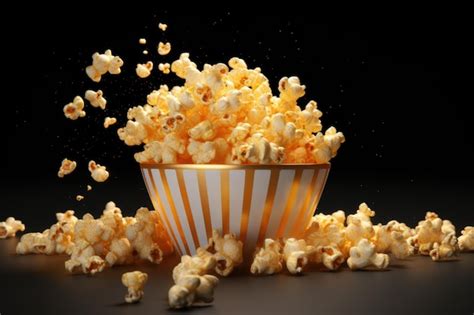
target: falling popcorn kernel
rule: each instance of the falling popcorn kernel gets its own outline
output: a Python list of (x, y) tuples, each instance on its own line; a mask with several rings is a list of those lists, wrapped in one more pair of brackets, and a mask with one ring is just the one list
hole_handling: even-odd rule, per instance
[(92, 186), (91, 185), (87, 185), (87, 191), (91, 191), (92, 190)]
[(161, 23), (159, 23), (158, 26), (160, 30), (165, 31), (166, 31), (167, 27), (168, 27), (167, 24)]
[(169, 42), (165, 43), (159, 42), (158, 49), (158, 53), (161, 55), (168, 55), (171, 50), (171, 44)]
[(91, 177), (97, 182), (103, 182), (107, 180), (109, 176), (109, 172), (107, 171), (105, 166), (101, 166), (100, 164), (96, 164), (95, 161), (90, 161), (88, 165), (88, 168), (91, 174)]
[(72, 120), (76, 120), (81, 117), (85, 117), (87, 113), (83, 110), (84, 108), (84, 103), (83, 99), (79, 96), (76, 96), (73, 101), (65, 106), (64, 106), (63, 110), (65, 117)]
[(147, 78), (151, 73), (152, 68), (153, 70), (153, 62), (149, 61), (145, 64), (137, 64), (136, 71), (137, 75), (141, 78)]
[(103, 123), (104, 128), (108, 128), (109, 126), (114, 125), (117, 121), (117, 119), (113, 117), (106, 117), (104, 121), (104, 125)]
[(60, 168), (58, 172), (58, 177), (62, 178), (66, 175), (71, 174), (75, 169), (77, 165), (77, 163), (66, 158), (62, 161)]
[(121, 74), (121, 68), (124, 63), (122, 59), (117, 56), (113, 56), (111, 50), (107, 50), (102, 54), (97, 53), (99, 52), (94, 53), (92, 57), (93, 63), (86, 68), (86, 73), (90, 79), (96, 82), (100, 82), (102, 75), (106, 74), (107, 72), (111, 74)]
[(85, 197), (81, 195), (77, 195), (76, 198), (77, 201), (82, 201)]
[(171, 67), (169, 63), (160, 63), (158, 66), (158, 68), (161, 72), (165, 74), (169, 74), (170, 72), (170, 67)]
[(140, 38), (139, 40), (139, 44), (145, 45), (147, 42), (148, 41), (144, 38)]
[(143, 50), (143, 52), (141, 52), (145, 55), (148, 55), (149, 51), (148, 53), (148, 50)]

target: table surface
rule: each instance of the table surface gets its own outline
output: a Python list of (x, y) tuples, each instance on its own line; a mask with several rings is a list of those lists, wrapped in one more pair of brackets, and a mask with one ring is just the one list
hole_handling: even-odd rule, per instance
[[(286, 273), (264, 277), (253, 277), (242, 270), (226, 278), (222, 278), (215, 293), (215, 303), (195, 308), (191, 311), (196, 314), (420, 314), (474, 314), (474, 253), (463, 253), (450, 262), (432, 262), (429, 257), (413, 257), (405, 261), (394, 260), (387, 271), (350, 271), (345, 267), (336, 272), (321, 270), (310, 270), (301, 276), (295, 277)], [(178, 261), (176, 256), (167, 257), (160, 266), (146, 263), (136, 266), (117, 266), (94, 276), (70, 275), (63, 269), (66, 256), (18, 256), (14, 254), (17, 238), (0, 241), (0, 315), (33, 314), (161, 314), (183, 312), (167, 309), (167, 291), (172, 284), (171, 271)], [(339, 179), (335, 182), (329, 181), (320, 208), (333, 210), (354, 208), (361, 201), (371, 202), (377, 213), (374, 223), (396, 218), (413, 225), (424, 216), (425, 210), (437, 210), (443, 215), (449, 214), (458, 229), (463, 225), (474, 225), (471, 197), (474, 188), (471, 180), (463, 182), (402, 179), (385, 177), (381, 180), (375, 179), (369, 182), (358, 178)], [(98, 214), (107, 200), (114, 199), (127, 215), (140, 206), (149, 204), (141, 179), (137, 177), (121, 181), (117, 180), (102, 186), (96, 185), (83, 202), (73, 203), (78, 183), (62, 182), (60, 186), (56, 182), (24, 181), (0, 183), (0, 197), (3, 201), (0, 211), (0, 221), (5, 216), (14, 215), (25, 220), (29, 231), (39, 231), (53, 223), (54, 213), (73, 205), (79, 216), (88, 210)], [(150, 277), (145, 289), (145, 296), (139, 304), (125, 305), (122, 301), (127, 289), (121, 285), (121, 274), (133, 270), (140, 270), (148, 273)], [(454, 212), (453, 205), (464, 210)], [(17, 209), (8, 211), (2, 208)]]

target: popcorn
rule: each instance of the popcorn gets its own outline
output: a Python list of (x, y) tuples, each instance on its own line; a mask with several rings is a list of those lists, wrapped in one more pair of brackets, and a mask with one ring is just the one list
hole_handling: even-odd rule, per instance
[(137, 64), (136, 71), (137, 75), (141, 78), (146, 78), (150, 75), (153, 68), (153, 62), (149, 61), (145, 64)]
[(62, 161), (60, 168), (58, 172), (58, 177), (62, 178), (66, 175), (68, 175), (72, 173), (75, 169), (77, 165), (78, 164), (74, 161), (73, 161), (66, 158)]
[(104, 121), (104, 125), (103, 123), (104, 128), (108, 128), (109, 126), (114, 125), (117, 121), (117, 119), (113, 117), (106, 117)]
[(216, 262), (215, 272), (223, 276), (228, 276), (232, 272), (234, 268), (241, 264), (243, 261), (243, 252), (242, 254), (243, 243), (237, 239), (234, 234), (226, 234), (222, 238), (216, 230), (213, 230), (212, 238), (209, 240), (209, 244), (207, 250), (214, 254)]
[(363, 239), (371, 239), (375, 236), (375, 232), (370, 218), (374, 216), (375, 212), (368, 207), (366, 203), (360, 204), (356, 214), (350, 215), (347, 218), (347, 226), (345, 229), (345, 236), (347, 244), (346, 246), (351, 247), (356, 246)]
[(0, 222), (0, 239), (4, 239), (8, 238), (15, 237), (17, 232), (23, 232), (25, 229), (25, 225), (20, 221), (12, 217), (8, 217), (4, 222)]
[(148, 41), (144, 38), (140, 38), (139, 40), (139, 44), (145, 45), (147, 42)]
[(92, 65), (86, 68), (86, 73), (89, 77), (89, 78), (95, 82), (100, 82), (102, 76), (108, 72), (111, 74), (121, 74), (121, 68), (124, 63), (122, 59), (117, 56), (113, 56), (111, 50), (106, 50), (104, 54), (94, 53), (92, 57), (93, 61)]
[(292, 274), (301, 274), (304, 268), (307, 264), (309, 260), (309, 257), (313, 255), (316, 251), (314, 247), (306, 244), (306, 241), (302, 239), (298, 240), (294, 238), (290, 238), (285, 241), (285, 244), (283, 250), (283, 257), (286, 263), (288, 271)]
[(361, 239), (355, 247), (351, 247), (349, 257), (347, 261), (349, 268), (353, 270), (367, 268), (365, 267), (373, 266), (379, 269), (386, 269), (389, 264), (389, 256), (386, 254), (382, 254), (376, 253), (374, 245), (366, 239)]
[(76, 96), (72, 102), (64, 106), (63, 111), (66, 118), (73, 120), (77, 120), (78, 118), (85, 117), (87, 113), (83, 110), (84, 108), (84, 103), (83, 99), (79, 96)]
[[(336, 154), (345, 139), (342, 133), (331, 127), (323, 133), (320, 118), (322, 114), (315, 101), (310, 101), (302, 111), (296, 101), (305, 94), (305, 86), (301, 84), (297, 77), (283, 78), (279, 83), (280, 96), (273, 96), (268, 80), (261, 72), (261, 68), (249, 69), (244, 60), (237, 58), (230, 58), (228, 66), (222, 63), (213, 65), (205, 64), (201, 70), (192, 62), (188, 53), (183, 53), (170, 65), (165, 63), (159, 64), (158, 69), (166, 74), (170, 70), (185, 81), (184, 85), (171, 88), (165, 85), (147, 95), (147, 105), (134, 107), (129, 110), (127, 125), (118, 131), (119, 137), (128, 145), (145, 145), (144, 150), (134, 156), (139, 163), (175, 163), (258, 164), (303, 163), (328, 163)], [(183, 150), (167, 150), (162, 146), (169, 133), (173, 133), (173, 139), (182, 144)], [(211, 153), (205, 155), (200, 148), (209, 148)], [(215, 156), (212, 148), (216, 148)], [(160, 43), (162, 48), (167, 45)]]
[(169, 74), (170, 73), (170, 69), (171, 67), (169, 63), (160, 63), (158, 66), (158, 68), (161, 72), (165, 74)]
[(474, 227), (470, 226), (466, 226), (462, 231), (462, 235), (458, 238), (458, 242), (459, 248), (462, 251), (474, 251)]
[(97, 182), (103, 182), (107, 180), (109, 176), (109, 172), (107, 171), (105, 166), (101, 166), (100, 164), (96, 164), (96, 162), (92, 160), (88, 163), (88, 168), (91, 174), (91, 177)]
[(158, 53), (161, 55), (168, 55), (171, 50), (171, 44), (169, 42), (165, 43), (159, 42), (158, 49)]
[(141, 52), (145, 55), (148, 55), (149, 51), (148, 53), (148, 50), (144, 50)]
[(29, 233), (25, 234), (21, 237), (20, 241), (17, 245), (16, 249), (16, 253), (21, 255), (32, 254), (48, 254), (53, 253), (54, 249), (53, 244), (48, 241), (47, 235), (48, 231), (41, 233)]
[(124, 298), (127, 303), (135, 303), (139, 302), (142, 298), (144, 294), (143, 290), (146, 283), (148, 279), (148, 275), (139, 271), (135, 271), (129, 272), (123, 274), (121, 279), (124, 286), (127, 287), (128, 292)]
[(166, 31), (167, 27), (168, 27), (167, 24), (161, 23), (159, 23), (158, 26), (160, 30), (165, 31)]
[(283, 256), (281, 252), (282, 248), (280, 243), (271, 239), (265, 239), (263, 247), (257, 250), (253, 261), (250, 270), (252, 274), (260, 275), (262, 274), (266, 275), (270, 275), (278, 273), (282, 270), (283, 266)]
[(404, 232), (406, 225), (400, 223), (394, 220), (393, 220), (384, 225), (379, 224), (374, 227), (375, 234), (374, 238), (376, 247), (376, 251), (380, 253), (392, 253), (396, 258), (400, 259), (404, 259), (414, 254), (414, 248), (407, 241), (407, 237), (404, 237)]
[(101, 257), (95, 254), (95, 250), (93, 246), (85, 240), (82, 239), (76, 242), (70, 259), (65, 262), (65, 269), (71, 273), (76, 273), (81, 272), (85, 274), (93, 275), (104, 270), (106, 263)]
[(78, 201), (82, 201), (85, 197), (81, 195), (76, 195), (76, 200)]
[(178, 280), (174, 286), (169, 290), (168, 297), (170, 307), (174, 309), (179, 309), (189, 307), (198, 302), (211, 303), (214, 299), (214, 289), (219, 281), (217, 277), (210, 275), (205, 275), (201, 276), (197, 275), (186, 275)]
[(88, 100), (93, 107), (99, 107), (104, 110), (106, 106), (107, 102), (105, 98), (103, 97), (103, 93), (100, 89), (96, 92), (92, 90), (87, 90), (85, 94), (85, 99)]
[(87, 191), (91, 191), (92, 190), (92, 186), (90, 185), (85, 186), (87, 187)]

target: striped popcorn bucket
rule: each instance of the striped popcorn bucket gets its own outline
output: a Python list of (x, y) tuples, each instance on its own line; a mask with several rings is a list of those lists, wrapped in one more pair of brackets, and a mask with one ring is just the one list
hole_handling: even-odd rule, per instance
[(244, 244), (244, 251), (246, 256), (262, 243), (265, 238), (299, 237), (309, 222), (318, 203), (330, 169), (330, 164), (257, 165), (141, 164), (141, 171), (154, 207), (159, 213), (176, 250), (182, 255), (186, 254), (194, 255), (198, 247), (206, 246), (214, 228), (223, 234), (234, 233)]

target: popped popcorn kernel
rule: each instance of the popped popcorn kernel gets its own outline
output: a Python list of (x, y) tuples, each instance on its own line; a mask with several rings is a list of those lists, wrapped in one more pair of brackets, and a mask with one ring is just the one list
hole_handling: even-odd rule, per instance
[(63, 178), (65, 175), (69, 175), (70, 174), (74, 171), (77, 166), (77, 162), (65, 158), (62, 162), (60, 168), (58, 172), (58, 176), (59, 178)]
[(72, 102), (64, 106), (63, 110), (65, 117), (72, 120), (76, 120), (79, 118), (85, 117), (87, 113), (83, 110), (84, 108), (84, 103), (83, 99), (79, 96), (76, 96)]
[(142, 54), (147, 55), (149, 54), (148, 50), (144, 50), (143, 49)]
[(114, 125), (117, 121), (117, 119), (113, 117), (106, 117), (103, 124), (104, 128), (108, 128), (109, 126)]
[(23, 232), (25, 229), (25, 225), (19, 220), (17, 220), (13, 217), (8, 217), (4, 222), (0, 222), (0, 239), (4, 239), (8, 238), (15, 237), (17, 232)]
[(141, 78), (146, 78), (150, 75), (153, 68), (153, 62), (149, 61), (145, 64), (137, 64), (136, 71), (137, 75)]
[(390, 260), (388, 255), (384, 254), (376, 253), (374, 245), (366, 239), (361, 239), (357, 244), (357, 245), (351, 248), (349, 257), (347, 261), (349, 268), (353, 270), (358, 269), (362, 269), (370, 266), (374, 266), (378, 269), (387, 269)]
[(121, 74), (121, 68), (124, 63), (122, 59), (117, 56), (113, 56), (111, 50), (106, 50), (102, 55), (97, 52), (92, 55), (92, 60), (93, 60), (92, 64), (86, 68), (86, 73), (91, 80), (95, 82), (100, 82), (102, 76), (108, 72), (111, 74)]
[(87, 90), (85, 94), (85, 99), (89, 101), (92, 106), (97, 108), (98, 107), (104, 110), (106, 106), (107, 102), (105, 98), (103, 97), (103, 93), (100, 89), (96, 92), (92, 90)]
[(88, 165), (88, 168), (91, 174), (91, 177), (97, 182), (103, 182), (107, 180), (109, 176), (109, 172), (106, 169), (106, 167), (99, 164), (96, 164), (95, 161), (90, 161)]
[(280, 272), (283, 268), (283, 260), (282, 247), (280, 243), (271, 239), (265, 239), (263, 247), (257, 250), (253, 262), (252, 262), (250, 270), (252, 274), (261, 275), (271, 275)]
[(123, 274), (121, 280), (122, 280), (122, 284), (126, 287), (128, 291), (124, 298), (127, 303), (136, 303), (140, 301), (144, 295), (144, 291), (143, 290), (146, 283), (148, 279), (148, 274), (138, 271), (134, 271), (132, 272), (128, 272)]
[(140, 38), (139, 40), (139, 44), (144, 45), (148, 42), (147, 41), (145, 38)]
[(86, 185), (87, 191), (91, 191), (92, 190), (92, 186), (91, 185), (87, 185), (87, 187)]
[(166, 30), (168, 26), (167, 24), (163, 23), (159, 23), (158, 26), (160, 30), (165, 31), (166, 31)]
[(85, 197), (81, 195), (76, 195), (76, 200), (78, 201), (82, 201)]
[(165, 74), (169, 74), (171, 70), (171, 67), (169, 63), (160, 63), (158, 66), (158, 68), (161, 72)]
[(461, 232), (462, 234), (458, 239), (458, 243), (460, 251), (474, 251), (474, 227), (470, 226), (466, 226)]
[(158, 53), (161, 55), (168, 55), (171, 50), (171, 44), (169, 42), (165, 43), (159, 42), (158, 49)]

